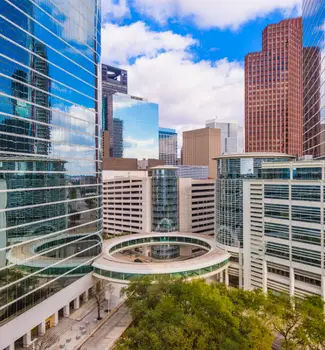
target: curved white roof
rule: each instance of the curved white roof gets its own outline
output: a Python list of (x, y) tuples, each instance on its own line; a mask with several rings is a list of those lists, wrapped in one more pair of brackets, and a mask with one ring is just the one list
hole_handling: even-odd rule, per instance
[[(94, 261), (93, 266), (98, 269), (129, 274), (165, 274), (190, 271), (196, 269), (205, 268), (222, 262), (230, 258), (230, 254), (216, 247), (216, 243), (213, 238), (202, 235), (189, 233), (189, 234), (176, 232), (162, 233), (151, 232), (153, 233), (134, 234), (111, 239), (104, 243), (103, 251), (103, 255)], [(205, 254), (191, 259), (179, 261), (169, 261), (156, 263), (152, 262), (148, 263), (144, 262), (140, 263), (125, 261), (114, 256), (109, 251), (118, 244), (132, 240), (151, 237), (181, 237), (200, 240), (210, 245), (210, 250)], [(158, 245), (169, 244), (173, 245), (174, 242), (152, 242), (146, 243), (139, 243), (130, 247), (148, 245)], [(191, 245), (199, 245), (194, 243), (176, 242), (174, 244)], [(121, 249), (127, 249), (128, 247), (124, 247)]]

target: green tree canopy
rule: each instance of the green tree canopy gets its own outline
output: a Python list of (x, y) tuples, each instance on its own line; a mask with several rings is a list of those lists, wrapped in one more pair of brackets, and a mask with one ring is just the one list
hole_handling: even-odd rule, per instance
[(325, 349), (325, 336), (324, 305), (320, 297), (316, 296), (307, 297), (303, 299), (291, 298), (285, 293), (276, 294), (270, 293), (266, 295), (259, 290), (250, 291), (234, 288), (228, 288), (223, 284), (208, 284), (202, 280), (187, 281), (168, 277), (159, 277), (154, 280), (146, 277), (133, 280), (125, 291), (128, 298), (127, 302), (132, 314), (133, 322), (130, 328), (125, 332), (116, 345), (116, 350), (177, 350), (203, 350), (208, 349), (237, 350), (254, 349), (258, 350), (271, 349), (274, 339), (281, 343), (283, 350), (299, 349), (320, 350)]
[(260, 349), (270, 349), (273, 340), (273, 336), (262, 317), (257, 316), (255, 311), (257, 307), (254, 299), (263, 298), (262, 294), (251, 292), (244, 294), (241, 301), (233, 302), (235, 295), (227, 294), (227, 289), (220, 284), (208, 284), (201, 280), (196, 280), (188, 282), (180, 279), (160, 278), (153, 283), (149, 278), (142, 278), (132, 282), (126, 291), (128, 298), (127, 302), (131, 310), (133, 318), (132, 326), (127, 330), (116, 346), (118, 350), (133, 349), (151, 349), (155, 350), (168, 349), (182, 350), (193, 349), (207, 350), (214, 349)]

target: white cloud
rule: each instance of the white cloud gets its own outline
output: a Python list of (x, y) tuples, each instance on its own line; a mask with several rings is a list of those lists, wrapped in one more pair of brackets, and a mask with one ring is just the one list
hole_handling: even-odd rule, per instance
[(244, 103), (244, 71), (242, 65), (237, 62), (229, 62), (226, 58), (213, 63), (206, 61), (192, 62), (187, 56), (177, 52), (169, 52), (161, 54), (154, 58), (142, 57), (133, 64), (126, 68), (129, 69), (130, 91), (136, 95), (142, 96), (159, 103), (160, 119), (160, 125), (168, 127), (175, 127), (179, 131), (194, 128), (204, 127), (207, 119), (217, 117), (223, 120), (236, 121), (243, 125)]
[(188, 18), (194, 21), (195, 24), (202, 28), (217, 27), (222, 29), (227, 28), (236, 29), (243, 24), (258, 17), (264, 17), (269, 13), (277, 9), (285, 12), (286, 14), (300, 11), (301, 5), (301, 0), (134, 0), (134, 5), (140, 13), (153, 18), (159, 22), (164, 23), (170, 18), (176, 18), (181, 19)]
[[(133, 25), (120, 27), (113, 25), (106, 26), (104, 32), (103, 53), (108, 52), (112, 54), (105, 57), (103, 62), (112, 63), (124, 63), (131, 59), (132, 64), (124, 64), (123, 68), (128, 69), (129, 87), (129, 94), (146, 98), (150, 101), (159, 103), (159, 117), (161, 126), (176, 128), (178, 132), (194, 128), (205, 127), (205, 120), (217, 117), (221, 120), (236, 121), (243, 125), (244, 107), (244, 70), (241, 62), (230, 62), (226, 58), (215, 62), (205, 61), (194, 61), (190, 51), (192, 45), (197, 43), (189, 36), (184, 37), (170, 32), (158, 32), (150, 31), (143, 23), (139, 22)], [(135, 34), (139, 28), (141, 36)], [(112, 41), (107, 39), (112, 37)]]
[(157, 147), (155, 139), (138, 139), (130, 137), (127, 137), (124, 141), (124, 147), (127, 159), (128, 158), (136, 158), (141, 154), (143, 159), (157, 158)]
[(137, 22), (129, 25), (121, 26), (109, 23), (104, 24), (102, 31), (102, 61), (105, 63), (126, 64), (129, 59), (143, 56), (150, 57), (154, 57), (161, 52), (166, 51), (182, 51), (195, 44), (195, 40), (189, 36), (181, 36), (170, 31), (158, 32), (151, 31), (143, 22)]
[(127, 4), (127, 0), (118, 0), (117, 2), (113, 0), (102, 0), (102, 14), (104, 19), (109, 18), (121, 19), (122, 18), (129, 15), (129, 9)]

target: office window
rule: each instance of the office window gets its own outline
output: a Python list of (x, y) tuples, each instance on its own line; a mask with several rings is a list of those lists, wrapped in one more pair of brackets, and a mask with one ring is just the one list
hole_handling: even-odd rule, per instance
[(320, 223), (320, 208), (315, 207), (297, 206), (292, 206), (292, 220), (298, 221), (309, 222)]

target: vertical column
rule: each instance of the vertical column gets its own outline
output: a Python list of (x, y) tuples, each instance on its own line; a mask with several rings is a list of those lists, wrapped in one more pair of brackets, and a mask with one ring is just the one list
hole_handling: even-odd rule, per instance
[(64, 317), (68, 317), (70, 314), (70, 304), (68, 304), (64, 306), (63, 311)]
[[(263, 293), (267, 293), (267, 281), (268, 277), (267, 277), (268, 275), (267, 264), (266, 260), (264, 260), (263, 261), (263, 274), (262, 279), (263, 277), (262, 284)], [(265, 259), (265, 255), (264, 258)]]
[(295, 292), (295, 283), (294, 268), (292, 267), (290, 267), (290, 296), (293, 297)]
[(80, 300), (79, 296), (75, 299), (74, 300), (74, 309), (76, 310), (80, 308)]
[(88, 288), (84, 293), (84, 302), (87, 302), (89, 298), (89, 293)]
[(55, 312), (53, 316), (54, 316), (54, 320), (53, 325), (56, 326), (59, 322), (59, 317), (58, 312), (59, 311)]
[(46, 325), (45, 321), (42, 321), (38, 326), (38, 334), (41, 336), (45, 334), (46, 330)]
[(228, 268), (226, 268), (225, 271), (225, 283), (228, 288), (229, 285), (229, 275)]
[(219, 279), (220, 283), (223, 283), (224, 282), (223, 273), (223, 269), (219, 274)]
[(321, 278), (321, 289), (323, 302), (325, 302), (325, 275), (322, 275)]
[(243, 277), (243, 254), (242, 249), (240, 249), (239, 254), (239, 288), (244, 288)]
[(5, 350), (15, 350), (15, 343), (11, 343), (10, 345), (5, 348)]
[(144, 256), (148, 256), (151, 254), (149, 254), (151, 250), (149, 246), (144, 246), (143, 249), (143, 254)]
[(23, 337), (23, 347), (25, 347), (25, 348), (29, 346), (30, 346), (31, 342), (31, 331), (28, 331)]

